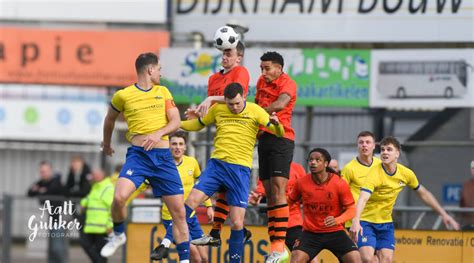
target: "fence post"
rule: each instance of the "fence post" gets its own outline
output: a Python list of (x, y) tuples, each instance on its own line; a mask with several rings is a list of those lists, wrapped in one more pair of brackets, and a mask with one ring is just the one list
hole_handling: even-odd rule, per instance
[(2, 241), (2, 263), (10, 263), (11, 242), (12, 242), (11, 234), (12, 224), (11, 220), (12, 214), (12, 204), (13, 200), (11, 196), (7, 194), (3, 194), (3, 205), (2, 220), (3, 224), (2, 229), (3, 234)]

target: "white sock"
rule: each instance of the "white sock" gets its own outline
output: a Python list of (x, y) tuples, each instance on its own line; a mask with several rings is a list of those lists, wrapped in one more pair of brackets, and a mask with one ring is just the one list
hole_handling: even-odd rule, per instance
[(171, 244), (171, 241), (168, 239), (166, 238), (162, 240), (161, 244), (165, 246), (163, 247), (169, 248)]
[(180, 260), (179, 263), (190, 263), (190, 261), (188, 260)]

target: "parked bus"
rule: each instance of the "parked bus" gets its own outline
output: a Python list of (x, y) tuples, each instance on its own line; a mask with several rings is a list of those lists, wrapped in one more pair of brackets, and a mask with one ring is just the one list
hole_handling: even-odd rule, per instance
[(403, 98), (410, 97), (441, 97), (450, 98), (462, 96), (467, 93), (468, 81), (468, 73), (471, 66), (463, 60), (449, 60), (444, 61), (380, 61), (378, 69), (378, 79), (377, 88), (380, 93), (386, 96), (391, 97)]

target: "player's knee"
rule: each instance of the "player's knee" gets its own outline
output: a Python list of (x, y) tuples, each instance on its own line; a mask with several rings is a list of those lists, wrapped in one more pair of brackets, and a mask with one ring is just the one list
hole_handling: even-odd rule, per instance
[(127, 198), (119, 193), (115, 193), (113, 202), (112, 206), (116, 208), (121, 208), (125, 206), (126, 204)]
[(273, 197), (274, 196), (278, 196), (282, 195), (285, 196), (286, 192), (286, 183), (279, 181), (273, 181), (272, 184), (272, 189), (271, 189)]
[(169, 208), (170, 212), (171, 212), (173, 221), (181, 222), (185, 221), (186, 215), (184, 207), (178, 206), (175, 207), (172, 208), (174, 209)]
[(351, 251), (343, 256), (343, 259), (342, 257), (343, 262), (358, 263), (362, 262), (362, 260), (359, 252), (357, 251)]
[(244, 225), (243, 222), (244, 221), (239, 218), (235, 219), (231, 219), (231, 223), (233, 231), (234, 230), (239, 230), (243, 229)]
[(363, 263), (371, 263), (373, 259), (374, 255), (372, 254), (365, 253), (361, 253), (360, 257), (361, 257)]
[(200, 253), (192, 253), (191, 256), (191, 262), (202, 262), (202, 260), (199, 254)]
[(382, 263), (388, 263), (392, 262), (392, 257), (391, 255), (387, 255), (382, 253), (379, 256), (379, 261), (377, 262)]
[(201, 261), (199, 262), (204, 263), (208, 263), (209, 259), (208, 259), (207, 255), (201, 255)]

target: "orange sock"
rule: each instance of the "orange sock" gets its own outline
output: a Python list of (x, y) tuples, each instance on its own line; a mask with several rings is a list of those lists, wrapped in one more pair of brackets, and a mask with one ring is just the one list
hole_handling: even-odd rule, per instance
[(217, 197), (215, 210), (213, 223), (212, 226), (212, 230), (221, 232), (220, 231), (224, 222), (225, 222), (229, 212), (229, 207), (227, 202), (225, 198), (225, 193), (221, 193), (219, 192)]
[(278, 205), (273, 208), (274, 218), (274, 237), (271, 243), (271, 247), (272, 251), (283, 252), (285, 249), (285, 241), (288, 225), (289, 209), (287, 203), (282, 205)]
[(274, 223), (275, 215), (273, 207), (268, 207), (267, 211), (268, 221), (268, 233), (270, 241), (273, 242), (274, 236)]

